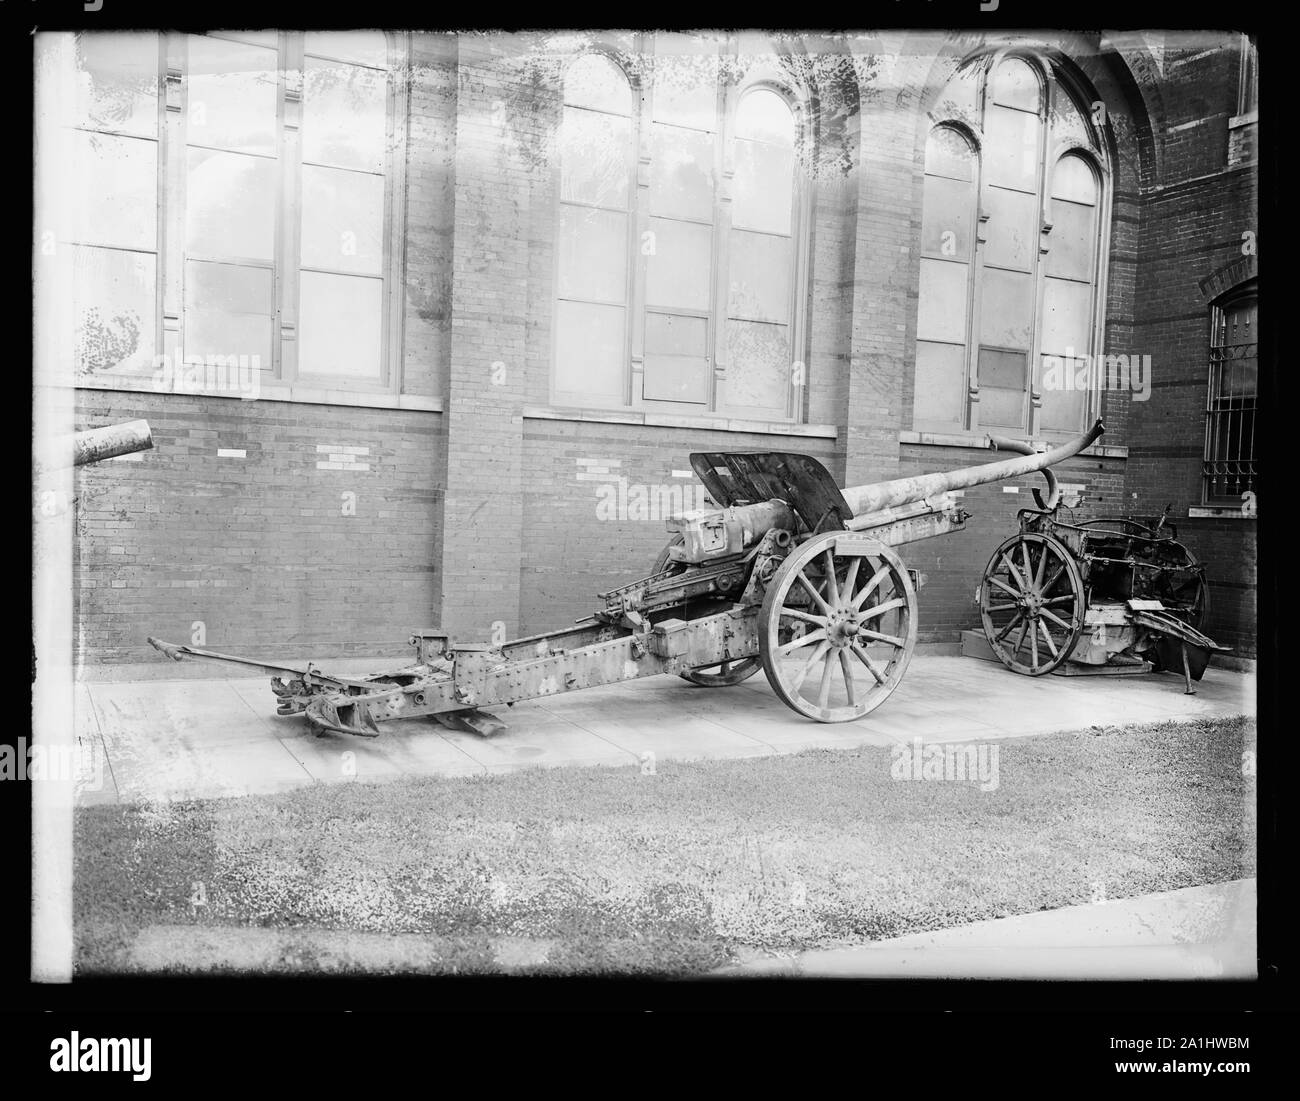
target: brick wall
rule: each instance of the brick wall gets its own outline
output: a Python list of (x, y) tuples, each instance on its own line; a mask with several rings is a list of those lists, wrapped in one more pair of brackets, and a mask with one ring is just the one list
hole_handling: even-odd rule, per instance
[[(811, 199), (806, 422), (835, 427), (835, 438), (543, 418), (527, 411), (549, 405), (556, 208), (554, 147), (563, 63), (543, 37), (415, 35), (409, 84), (402, 393), (441, 400), (443, 413), (82, 390), (79, 428), (147, 416), (158, 446), (141, 459), (90, 466), (79, 472), (77, 596), (85, 661), (147, 660), (147, 634), (185, 641), (201, 619), (209, 646), (271, 657), (404, 653), (408, 630), (438, 621), (459, 637), (484, 639), (499, 621), (511, 635), (560, 627), (591, 609), (595, 592), (645, 573), (665, 541), (664, 502), (690, 504), (687, 454), (699, 450), (798, 450), (819, 457), (842, 483), (853, 484), (991, 461), (988, 451), (898, 442), (911, 420), (924, 144), (932, 100), (968, 47), (935, 35), (808, 39), (795, 64), (814, 94), (808, 125), (818, 140), (802, 184)], [(1139, 35), (1104, 51), (1099, 37), (1064, 36), (1057, 44), (1106, 103), (1115, 142), (1105, 348), (1154, 356), (1154, 391), (1150, 402), (1106, 395), (1107, 445), (1128, 445), (1129, 457), (1073, 459), (1060, 478), (1088, 487), (1082, 514), (1154, 514), (1173, 501), (1180, 533), (1211, 570), (1214, 635), (1253, 653), (1254, 522), (1187, 519), (1199, 493), (1209, 299), (1254, 271), (1241, 257), (1241, 231), (1255, 229), (1254, 126), (1228, 128), (1237, 90), (1237, 55), (1202, 38), (1172, 41), (1159, 57)], [(1015, 529), (1032, 477), (1013, 495), (998, 485), (969, 490), (963, 504), (975, 515), (965, 532), (907, 548), (906, 561), (928, 575), (921, 599), (921, 638), (947, 642), (978, 621), (971, 597), (991, 550)], [(618, 512), (621, 486), (647, 488), (652, 503), (645, 514)], [(320, 447), (367, 448), (335, 469)], [(357, 493), (356, 516), (342, 514), (342, 493)], [(217, 449), (244, 449), (246, 458), (218, 458)], [(614, 516), (596, 510), (610, 492)]]
[(434, 413), (103, 391), (81, 391), (78, 428), (96, 427), (142, 417), (149, 421), (155, 448), (136, 459), (118, 459), (78, 468), (76, 507), (77, 657), (84, 663), (157, 660), (147, 636), (189, 644), (200, 621), (209, 648), (267, 658), (405, 654), (410, 630), (432, 620), (439, 585), (437, 505), (443, 479), (437, 465), (443, 417)]

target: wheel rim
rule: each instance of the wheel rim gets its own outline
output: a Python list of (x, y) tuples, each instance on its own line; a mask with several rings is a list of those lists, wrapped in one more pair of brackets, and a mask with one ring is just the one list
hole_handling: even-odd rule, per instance
[(762, 665), (759, 657), (734, 658), (712, 666), (703, 666), (681, 673), (682, 677), (692, 683), (707, 687), (720, 687), (736, 685), (754, 675)]
[(854, 533), (834, 532), (809, 540), (785, 560), (768, 589), (761, 615), (760, 656), (769, 681), (780, 698), (797, 712), (821, 722), (843, 722), (859, 718), (882, 704), (900, 681), (916, 643), (916, 599), (909, 575), (898, 557), (886, 545)]
[(993, 554), (986, 569), (980, 589), (981, 616), (986, 637), (995, 653), (1008, 668), (1026, 675), (1041, 676), (1059, 667), (1072, 653), (1084, 627), (1085, 604), (1082, 580), (1073, 556), (1058, 540), (1036, 533), (1022, 533), (1005, 541)]

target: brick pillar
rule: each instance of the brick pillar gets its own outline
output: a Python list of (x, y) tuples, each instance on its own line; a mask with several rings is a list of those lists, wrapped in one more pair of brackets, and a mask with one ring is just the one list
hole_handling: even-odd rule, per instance
[(846, 485), (866, 484), (898, 476), (898, 432), (903, 427), (904, 371), (910, 368), (919, 275), (920, 172), (916, 159), (917, 118), (927, 66), (914, 57), (902, 53), (902, 33), (853, 44), (861, 88), (860, 153), (857, 171), (856, 235), (853, 280), (849, 375), (843, 425), (846, 454)]
[(513, 637), (518, 628), (522, 517), (522, 407), (524, 403), (528, 264), (527, 225), (530, 169), (519, 142), (507, 139), (506, 130), (517, 123), (511, 108), (515, 64), (500, 53), (500, 42), (464, 36), (459, 39), (449, 374), (445, 393), (446, 475), (443, 522), (440, 625), (462, 641), (488, 641), (496, 621)]

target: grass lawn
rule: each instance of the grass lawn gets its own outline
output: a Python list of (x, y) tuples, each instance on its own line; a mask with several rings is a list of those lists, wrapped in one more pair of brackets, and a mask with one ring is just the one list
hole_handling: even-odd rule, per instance
[(1242, 752), (1254, 748), (1254, 722), (1237, 719), (1090, 730), (998, 742), (998, 787), (985, 791), (974, 782), (894, 779), (891, 750), (818, 751), (756, 759), (661, 763), (651, 776), (634, 766), (530, 770), (495, 776), (320, 785), (282, 794), (165, 804), (79, 808), (75, 836), (75, 927), (77, 973), (184, 970), (701, 973), (754, 950), (836, 946), (1085, 902), (1236, 879), (1255, 874), (1254, 781), (1242, 775)]

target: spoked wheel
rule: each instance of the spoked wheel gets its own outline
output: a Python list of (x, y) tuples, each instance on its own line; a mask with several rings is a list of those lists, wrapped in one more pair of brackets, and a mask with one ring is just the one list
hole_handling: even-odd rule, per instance
[(898, 556), (885, 544), (857, 533), (838, 531), (813, 537), (786, 558), (769, 585), (760, 616), (760, 655), (767, 678), (778, 696), (795, 711), (821, 722), (846, 722), (863, 716), (884, 702), (902, 678), (915, 646), (917, 626), (916, 595), (909, 576)]
[(980, 611), (986, 638), (1001, 661), (1014, 672), (1039, 677), (1059, 667), (1071, 655), (1083, 631), (1086, 603), (1081, 575), (1071, 553), (1059, 542), (1050, 536), (1024, 531), (1006, 540), (994, 553), (986, 569), (980, 589)]
[[(699, 667), (680, 673), (681, 677), (697, 685), (705, 687), (724, 687), (739, 684), (756, 673), (762, 665), (759, 657), (734, 658), (716, 665)], [(669, 557), (669, 548), (682, 543), (682, 536), (678, 533), (665, 545), (655, 560), (652, 573), (656, 574), (673, 567), (678, 573), (683, 567), (674, 564)]]

